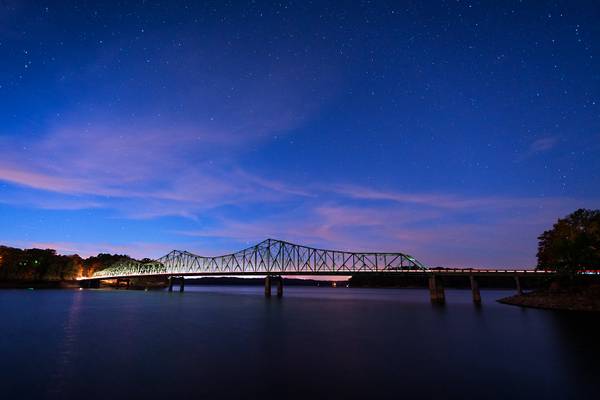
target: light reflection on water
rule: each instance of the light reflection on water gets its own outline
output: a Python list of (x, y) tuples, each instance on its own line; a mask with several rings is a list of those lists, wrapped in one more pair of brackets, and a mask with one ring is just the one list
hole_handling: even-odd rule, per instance
[(493, 300), (513, 293), (509, 291), (482, 291), (483, 306), (472, 305), (469, 291), (446, 290), (447, 305), (442, 307), (430, 305), (427, 291), (419, 289), (369, 289), (286, 287), (284, 298), (264, 299), (261, 286), (187, 286), (185, 293), (86, 290), (0, 291), (0, 309), (3, 331), (0, 337), (0, 381), (4, 398), (124, 398), (139, 397), (250, 398), (254, 397), (339, 398), (574, 398), (592, 397), (598, 387), (598, 328), (595, 314), (568, 314), (506, 306)]
[(77, 340), (80, 335), (79, 328), (79, 316), (81, 300), (84, 295), (81, 291), (76, 291), (71, 297), (71, 301), (68, 307), (68, 312), (67, 317), (64, 321), (63, 325), (62, 342), (59, 347), (60, 349), (56, 358), (57, 365), (52, 372), (51, 370), (48, 394), (52, 397), (60, 397), (60, 394), (65, 392), (66, 385), (68, 385), (69, 378), (69, 374), (73, 372), (70, 364), (73, 356), (77, 350)]

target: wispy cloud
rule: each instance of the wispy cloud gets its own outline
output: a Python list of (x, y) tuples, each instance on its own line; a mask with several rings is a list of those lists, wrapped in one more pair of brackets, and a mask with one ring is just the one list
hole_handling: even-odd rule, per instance
[(72, 178), (57, 177), (46, 173), (36, 172), (8, 164), (0, 165), (0, 179), (4, 181), (33, 188), (63, 193), (72, 194), (90, 191), (86, 181)]
[(515, 159), (516, 162), (522, 162), (533, 158), (540, 155), (548, 153), (556, 147), (560, 142), (559, 137), (555, 136), (544, 136), (536, 139), (528, 143), (518, 155)]
[(0, 161), (0, 180), (14, 184), (70, 196), (90, 196), (93, 204), (117, 208), (126, 215), (138, 217), (149, 217), (165, 215), (191, 216), (197, 212), (226, 204), (275, 201), (290, 196), (309, 194), (275, 180), (255, 175), (240, 168), (236, 160), (237, 152), (246, 139), (231, 140), (226, 136), (202, 134), (193, 129), (176, 131), (172, 133), (165, 130), (145, 128), (117, 128), (100, 126), (94, 127), (61, 129), (47, 134), (38, 140), (22, 145), (19, 138), (10, 140), (5, 137), (0, 144), (0, 151), (7, 155)]
[(539, 153), (548, 151), (554, 148), (558, 143), (558, 137), (544, 137), (536, 140), (531, 143), (530, 148), (530, 152), (535, 153)]
[(409, 192), (394, 190), (382, 190), (369, 187), (353, 185), (333, 185), (332, 191), (342, 196), (346, 196), (353, 199), (394, 203), (451, 211), (470, 210), (489, 210), (529, 208), (558, 203), (563, 203), (570, 199), (561, 197), (545, 198), (501, 195), (489, 196), (470, 196), (453, 193), (435, 193)]

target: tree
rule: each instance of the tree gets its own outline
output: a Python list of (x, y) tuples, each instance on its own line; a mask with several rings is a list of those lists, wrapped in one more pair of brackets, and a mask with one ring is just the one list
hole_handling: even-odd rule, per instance
[(126, 255), (100, 253), (96, 256), (93, 256), (83, 260), (83, 275), (87, 276), (91, 276), (95, 272), (107, 268), (116, 263), (120, 261), (128, 260), (133, 259)]
[(600, 269), (600, 210), (579, 209), (564, 218), (560, 219), (554, 224), (552, 229), (544, 232), (539, 238), (537, 258), (538, 258), (538, 269), (553, 269), (563, 274), (573, 275), (580, 269)]

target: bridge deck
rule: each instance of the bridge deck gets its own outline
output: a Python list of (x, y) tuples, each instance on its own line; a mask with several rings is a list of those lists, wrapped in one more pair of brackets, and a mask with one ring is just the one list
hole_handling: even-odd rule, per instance
[[(342, 271), (275, 271), (238, 272), (226, 271), (204, 272), (191, 272), (187, 273), (175, 272), (132, 274), (109, 275), (85, 277), (79, 278), (79, 280), (98, 280), (122, 278), (160, 277), (181, 276), (191, 277), (195, 276), (199, 277), (218, 276), (246, 276), (263, 277), (267, 275), (298, 276), (350, 276), (360, 274), (380, 274), (403, 275), (416, 275), (427, 276), (431, 275), (444, 276), (494, 276), (498, 277), (505, 276), (548, 276), (555, 275), (556, 271), (544, 270), (507, 270), (485, 269), (460, 269), (456, 270), (446, 269), (442, 270), (436, 269), (430, 270), (413, 270), (391, 271), (360, 271), (356, 272)], [(600, 270), (595, 270), (591, 271), (585, 271), (581, 273), (592, 275), (600, 275)]]

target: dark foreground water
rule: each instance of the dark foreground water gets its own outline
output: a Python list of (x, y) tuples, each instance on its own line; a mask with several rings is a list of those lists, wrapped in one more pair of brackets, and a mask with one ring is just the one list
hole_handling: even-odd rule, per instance
[(506, 399), (511, 398), (600, 399), (600, 331), (594, 314), (568, 314), (505, 306), (492, 301), (511, 292), (483, 291), (484, 303), (480, 309), (472, 305), (469, 292), (448, 290), (446, 307), (432, 307), (424, 290), (301, 288), (287, 288), (284, 299), (264, 299), (261, 287), (188, 287), (185, 293), (83, 290), (0, 290), (0, 399), (81, 398), (181, 398), (211, 399), (216, 398), (342, 398)]

